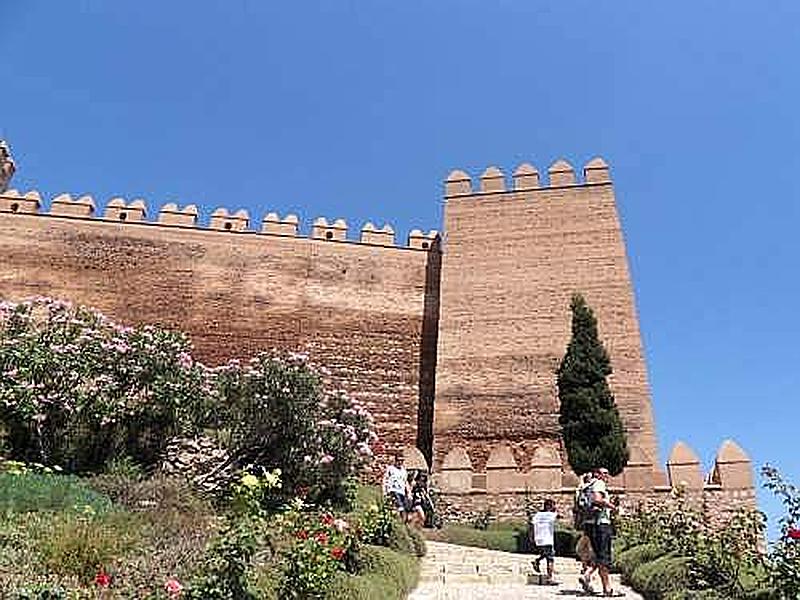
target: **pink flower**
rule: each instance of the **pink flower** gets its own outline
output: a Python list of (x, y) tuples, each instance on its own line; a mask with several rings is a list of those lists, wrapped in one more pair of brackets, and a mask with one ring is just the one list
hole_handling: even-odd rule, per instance
[(181, 583), (175, 578), (171, 578), (167, 580), (164, 586), (165, 590), (171, 598), (177, 598), (182, 593), (183, 587)]
[(328, 542), (328, 537), (327, 533), (324, 532), (320, 532), (315, 535), (317, 541), (322, 545), (326, 545)]
[(326, 454), (319, 460), (320, 464), (327, 464), (332, 463), (334, 459), (332, 455)]
[(348, 524), (344, 519), (338, 518), (333, 521), (333, 525), (339, 532), (343, 532), (348, 529)]

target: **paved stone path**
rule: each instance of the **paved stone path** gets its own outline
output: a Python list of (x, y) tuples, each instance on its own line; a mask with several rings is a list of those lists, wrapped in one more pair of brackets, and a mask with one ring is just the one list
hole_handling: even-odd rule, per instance
[[(579, 564), (572, 559), (556, 558), (554, 578), (560, 583), (556, 586), (539, 585), (538, 578), (532, 571), (530, 556), (429, 541), (427, 543), (427, 555), (423, 558), (420, 584), (411, 594), (408, 600), (529, 600), (564, 599), (585, 597), (578, 582)], [(642, 596), (619, 584), (619, 576), (611, 575), (614, 589), (624, 592), (626, 599), (641, 600)], [(600, 588), (599, 579), (595, 576), (595, 589)]]

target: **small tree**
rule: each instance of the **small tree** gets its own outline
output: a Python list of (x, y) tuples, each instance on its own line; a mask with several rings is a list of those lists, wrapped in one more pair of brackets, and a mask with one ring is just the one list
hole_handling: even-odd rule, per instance
[(597, 467), (606, 467), (612, 475), (619, 474), (627, 463), (629, 454), (625, 434), (614, 399), (606, 380), (612, 370), (606, 350), (598, 339), (597, 323), (592, 311), (581, 295), (574, 295), (571, 302), (572, 320), (572, 336), (566, 353), (557, 371), (558, 394), (560, 403), (560, 415), (559, 420), (569, 463), (576, 473), (583, 473)]

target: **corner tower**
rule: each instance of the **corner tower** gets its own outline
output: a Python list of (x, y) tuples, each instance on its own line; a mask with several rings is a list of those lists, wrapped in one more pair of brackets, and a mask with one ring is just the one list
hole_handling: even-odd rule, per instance
[(632, 461), (649, 479), (656, 456), (656, 443), (647, 376), (626, 253), (608, 167), (599, 157), (586, 164), (581, 183), (570, 164), (560, 159), (548, 169), (549, 185), (542, 185), (537, 169), (525, 163), (515, 170), (510, 188), (503, 173), (496, 166), (485, 170), (476, 185), (464, 171), (452, 171), (445, 184), (444, 226), (434, 433), (434, 465), (438, 469), (447, 453), (456, 448), (465, 449), (477, 471), (484, 470), (491, 447), (508, 444), (519, 468), (529, 468), (538, 453), (556, 451), (566, 465), (560, 434), (555, 372), (570, 340), (571, 328), (570, 297), (581, 292), (597, 316), (600, 336), (609, 353), (614, 373), (609, 380), (627, 432)]

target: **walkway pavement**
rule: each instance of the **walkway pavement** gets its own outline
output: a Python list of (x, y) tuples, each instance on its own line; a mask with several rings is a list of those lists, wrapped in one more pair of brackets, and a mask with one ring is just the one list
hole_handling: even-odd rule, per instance
[[(571, 597), (585, 597), (578, 582), (579, 565), (574, 559), (556, 558), (554, 578), (560, 583), (555, 586), (541, 585), (531, 566), (531, 556), (428, 541), (427, 546), (427, 555), (423, 558), (420, 584), (411, 594), (408, 600), (528, 600), (567, 599)], [(630, 600), (641, 600), (642, 596), (619, 584), (619, 576), (612, 574), (612, 585)], [(595, 575), (595, 589), (601, 586)]]

